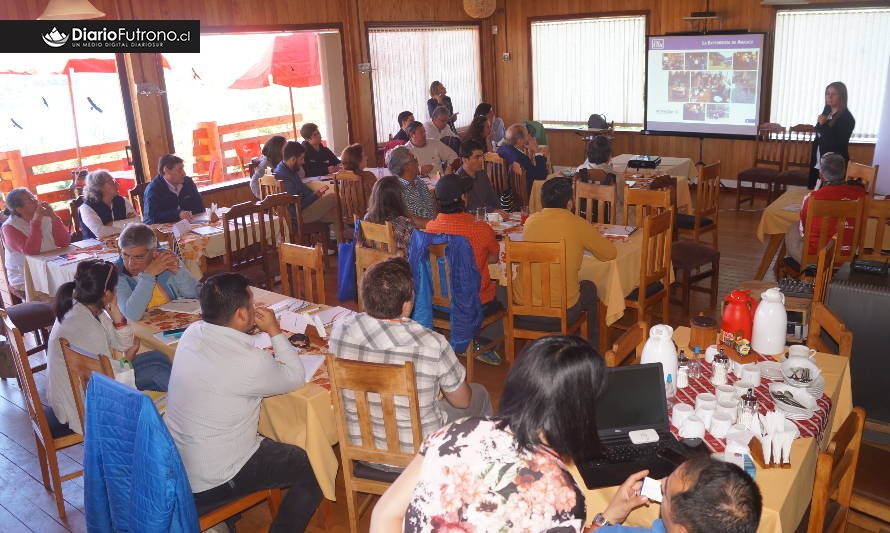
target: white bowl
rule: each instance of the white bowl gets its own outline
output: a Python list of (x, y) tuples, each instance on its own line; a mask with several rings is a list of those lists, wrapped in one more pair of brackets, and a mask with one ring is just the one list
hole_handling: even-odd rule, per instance
[[(785, 360), (782, 364), (782, 373), (787, 383), (796, 387), (807, 387), (820, 376), (821, 371), (816, 363), (808, 358), (793, 356)], [(811, 381), (805, 383), (792, 379), (791, 376), (797, 368), (805, 368), (809, 369)]]

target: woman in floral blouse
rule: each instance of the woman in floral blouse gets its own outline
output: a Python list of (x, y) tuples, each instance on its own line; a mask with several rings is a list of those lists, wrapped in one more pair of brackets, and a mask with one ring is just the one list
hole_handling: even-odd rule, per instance
[[(415, 458), (379, 501), (373, 512), (371, 531), (464, 531), (471, 532), (534, 531), (583, 531), (586, 518), (584, 494), (566, 468), (564, 461), (582, 461), (599, 448), (595, 416), (595, 400), (603, 385), (605, 365), (602, 358), (584, 339), (568, 336), (549, 336), (531, 343), (520, 356), (508, 376), (497, 416), (463, 419), (445, 427), (428, 437)], [(648, 472), (643, 471), (633, 475), (622, 485), (603, 515), (613, 524), (622, 522), (633, 508), (648, 502), (639, 492), (642, 479)]]

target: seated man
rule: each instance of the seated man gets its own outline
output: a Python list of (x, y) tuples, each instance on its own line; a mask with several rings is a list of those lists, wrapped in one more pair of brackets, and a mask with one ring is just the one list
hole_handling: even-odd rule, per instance
[(176, 299), (196, 298), (198, 282), (189, 272), (174, 253), (168, 250), (157, 250), (158, 241), (154, 231), (147, 224), (129, 224), (121, 233), (118, 239), (120, 257), (115, 263), (122, 276), (118, 276), (117, 293), (118, 303), (124, 316), (129, 320), (140, 320), (146, 311)]
[(402, 195), (405, 205), (410, 213), (416, 227), (423, 229), (431, 218), (435, 217), (435, 208), (433, 196), (429, 189), (427, 182), (419, 176), (419, 163), (412, 151), (406, 147), (398, 146), (391, 151), (387, 162), (389, 170), (398, 178), (402, 186)]
[[(379, 363), (398, 364), (411, 360), (415, 367), (422, 434), (424, 438), (449, 422), (468, 416), (477, 416), (491, 413), (490, 397), (485, 388), (478, 384), (466, 384), (466, 370), (458, 360), (447, 339), (410, 319), (414, 298), (412, 271), (404, 258), (394, 258), (376, 264), (366, 271), (360, 288), (366, 312), (353, 315), (336, 324), (330, 336), (329, 346), (332, 353), (339, 358)], [(410, 417), (406, 408), (397, 406), (396, 415), (402, 451), (413, 454)], [(379, 404), (371, 403), (372, 417), (382, 417)], [(352, 424), (349, 431), (354, 441), (358, 442), (358, 424)], [(354, 402), (346, 399), (345, 409), (355, 412)], [(383, 445), (383, 433), (375, 429), (379, 447)], [(373, 426), (383, 426), (381, 421)], [(439, 399), (440, 391), (445, 398)]]
[[(585, 250), (591, 252), (598, 260), (605, 261), (615, 259), (618, 254), (614, 244), (601, 235), (594, 226), (572, 213), (573, 207), (573, 187), (571, 178), (559, 177), (547, 180), (542, 187), (542, 210), (529, 216), (526, 222), (523, 237), (526, 242), (557, 242), (564, 238), (566, 245), (566, 286), (567, 320), (572, 323), (583, 309), (588, 312), (588, 340), (595, 345), (599, 342), (596, 333), (597, 300), (596, 287), (591, 281), (583, 280), (579, 282), (579, 271)], [(553, 319), (530, 317), (523, 320), (528, 320), (537, 329), (549, 330), (554, 324)], [(552, 283), (554, 292), (563, 281), (554, 279)], [(534, 297), (538, 297), (539, 286), (533, 287)]]
[(183, 219), (190, 220), (194, 214), (204, 213), (204, 208), (201, 197), (193, 180), (185, 174), (183, 160), (174, 154), (166, 154), (160, 158), (158, 165), (158, 174), (146, 188), (143, 200), (143, 220), (145, 224), (172, 223)]
[[(595, 517), (594, 524), (608, 524), (597, 529), (597, 533), (710, 533), (715, 532), (756, 533), (760, 521), (762, 508), (762, 498), (756, 483), (738, 466), (705, 456), (686, 461), (669, 476), (661, 481), (663, 497), (659, 519), (655, 520), (650, 528), (613, 525), (607, 511)], [(631, 504), (635, 495), (625, 495), (624, 500)]]
[[(275, 177), (282, 182), (284, 190), (290, 195), (299, 195), (303, 222), (311, 222), (320, 221), (330, 224), (336, 221), (336, 196), (332, 194), (325, 194), (330, 187), (325, 185), (315, 191), (305, 184), (302, 179), (305, 175), (303, 164), (305, 160), (305, 150), (302, 144), (292, 141), (287, 141), (284, 146), (282, 153), (282, 160), (274, 169)], [(291, 212), (293, 225), (297, 224), (295, 208)]]
[(465, 182), (467, 210), (471, 212), (480, 207), (486, 208), (490, 212), (499, 211), (505, 219), (509, 214), (499, 210), (500, 205), (498, 197), (485, 171), (484, 155), (484, 148), (478, 141), (468, 140), (461, 143), (459, 153), (462, 164), (456, 173)]
[(445, 106), (437, 106), (434, 110), (429, 121), (426, 121), (423, 125), (425, 129), (427, 140), (442, 140), (446, 137), (458, 137), (451, 128), (449, 121), (451, 117), (450, 113)]
[(408, 125), (416, 121), (412, 112), (407, 110), (400, 113), (397, 118), (399, 126), (399, 130), (393, 138), (393, 140), (399, 140), (407, 143), (410, 139), (407, 132)]
[(305, 150), (305, 162), (303, 165), (306, 177), (322, 176), (335, 173), (341, 169), (341, 162), (333, 152), (326, 146), (322, 145), (322, 138), (318, 126), (313, 123), (305, 123), (300, 129), (300, 133), (304, 140), (301, 144)]
[[(531, 190), (532, 182), (536, 180), (544, 180), (547, 176), (547, 158), (538, 152), (539, 148), (536, 139), (529, 134), (524, 124), (513, 124), (507, 130), (504, 144), (497, 149), (497, 153), (505, 160), (505, 164), (512, 172), (519, 174), (524, 171), (526, 176), (527, 191)], [(533, 154), (535, 158), (534, 163), (526, 152)]]
[[(280, 328), (273, 312), (266, 308), (256, 308), (248, 279), (239, 274), (223, 273), (208, 278), (201, 287), (199, 296), (203, 320), (190, 325), (179, 341), (170, 379), (165, 421), (182, 458), (199, 510), (263, 489), (291, 487), (285, 495), (269, 529), (273, 532), (303, 531), (320, 503), (322, 495), (305, 451), (299, 447), (260, 437), (257, 433), (260, 405), (264, 397), (286, 393), (302, 387), (305, 382), (303, 365), (296, 351)], [(270, 335), (274, 354), (256, 347), (249, 333), (254, 326)]]
[(438, 140), (427, 139), (425, 127), (419, 122), (415, 121), (408, 126), (408, 133), (411, 140), (406, 145), (416, 157), (420, 166), (419, 173), (423, 175), (428, 175), (435, 171), (441, 171), (445, 168), (457, 158), (456, 152)]
[[(785, 244), (788, 256), (800, 263), (803, 253), (803, 241), (808, 204), (810, 199), (830, 200), (856, 200), (864, 196), (866, 192), (864, 187), (859, 182), (845, 182), (846, 162), (840, 154), (830, 152), (821, 156), (819, 173), (822, 179), (822, 186), (805, 197), (800, 212), (800, 222), (791, 226), (785, 235)], [(810, 234), (809, 253), (814, 254), (818, 253), (819, 228), (820, 224), (819, 219), (814, 219)], [(851, 246), (856, 245), (852, 241), (853, 233), (848, 221), (843, 237), (839, 238), (841, 249), (848, 253)], [(828, 225), (829, 234), (838, 232), (833, 223)], [(805, 269), (807, 264), (800, 267)]]

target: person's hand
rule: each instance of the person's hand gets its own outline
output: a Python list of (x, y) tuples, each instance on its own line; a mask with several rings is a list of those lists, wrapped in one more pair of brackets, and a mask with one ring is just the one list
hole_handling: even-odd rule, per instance
[(328, 167), (328, 172), (329, 174), (333, 174), (338, 172), (343, 169), (342, 168), (342, 164), (338, 164), (336, 165), (332, 165)]
[(424, 175), (428, 175), (433, 169), (433, 165), (429, 164), (420, 167), (420, 174)]
[(156, 277), (166, 270), (178, 269), (178, 258), (172, 252), (165, 250), (156, 253), (144, 270), (144, 272), (152, 276)]
[(828, 116), (823, 114), (820, 114), (817, 118), (817, 122), (819, 125), (823, 125), (827, 122), (828, 118)]
[(193, 215), (191, 211), (181, 211), (178, 217), (182, 220), (188, 220), (190, 221), (192, 219)]
[(521, 164), (517, 161), (512, 163), (511, 168), (512, 172), (517, 175), (522, 173), (523, 171)]
[(124, 352), (124, 357), (132, 363), (136, 356), (136, 354), (140, 347), (140, 340), (138, 337), (134, 337), (134, 344)]
[(499, 214), (503, 220), (507, 221), (510, 217), (510, 213), (500, 209), (496, 209), (495, 212)]
[(255, 307), (255, 323), (258, 328), (272, 337), (282, 333), (279, 323), (273, 311), (265, 307)]
[(37, 217), (45, 216), (49, 216), (51, 217), (55, 215), (55, 214), (51, 206), (46, 202), (40, 202), (36, 212)]
[(648, 498), (640, 494), (643, 479), (650, 471), (644, 470), (631, 475), (627, 478), (618, 489), (603, 514), (612, 524), (619, 524), (625, 521), (630, 512), (639, 507), (644, 505), (648, 506), (649, 502)]

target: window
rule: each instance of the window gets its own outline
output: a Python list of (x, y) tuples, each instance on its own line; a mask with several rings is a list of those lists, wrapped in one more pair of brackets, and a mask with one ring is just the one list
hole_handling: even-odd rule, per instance
[(533, 99), (533, 118), (543, 123), (566, 125), (585, 125), (591, 113), (604, 114), (608, 120), (618, 123), (643, 124), (644, 103), (646, 19), (644, 15), (635, 16), (605, 17), (531, 22), (531, 35)]
[(372, 71), (376, 136), (377, 142), (385, 142), (398, 131), (397, 115), (401, 112), (409, 109), (421, 123), (430, 119), (427, 104), (430, 83), (437, 80), (443, 82), (457, 115), (456, 127), (469, 125), (476, 106), (481, 102), (481, 77), (479, 31), (477, 26), (426, 26), (373, 28), (369, 29), (369, 48)]
[(852, 139), (867, 142), (875, 142), (877, 136), (890, 56), (890, 8), (864, 8), (858, 9), (806, 10), (779, 10), (776, 17), (775, 46), (771, 103), (771, 120), (787, 127), (802, 123), (813, 124), (817, 115), (821, 112), (825, 87), (833, 81), (842, 81), (847, 86), (849, 107), (857, 122)]

